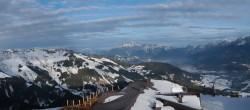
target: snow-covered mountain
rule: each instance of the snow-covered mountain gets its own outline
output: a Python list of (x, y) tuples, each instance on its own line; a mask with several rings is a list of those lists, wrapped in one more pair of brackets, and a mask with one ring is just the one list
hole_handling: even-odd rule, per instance
[(114, 55), (117, 59), (117, 56), (132, 58), (135, 57), (133, 58), (139, 57), (139, 59), (145, 59), (150, 58), (161, 57), (159, 56), (160, 54), (158, 53), (164, 53), (168, 52), (173, 48), (166, 46), (161, 46), (154, 44), (145, 44), (133, 42), (128, 42), (130, 43), (122, 44), (118, 45), (118, 46), (106, 51), (105, 51), (100, 54), (109, 55)]
[(145, 79), (143, 78), (167, 79), (182, 84), (192, 84), (191, 80), (199, 80), (200, 76), (186, 72), (168, 64), (160, 63), (152, 63), (152, 62), (133, 65), (122, 65), (106, 58), (96, 58), (76, 53), (71, 50), (63, 49), (44, 49), (32, 48), (34, 49), (22, 50), (7, 50), (0, 53), (0, 98), (1, 96), (0, 107), (8, 106), (34, 108), (45, 107), (60, 106), (64, 105), (67, 99), (80, 99), (86, 95), (97, 90), (103, 90), (110, 85), (121, 84), (135, 80)]
[(205, 45), (192, 46), (188, 46), (181, 48), (177, 48), (165, 46), (161, 46), (154, 44), (144, 44), (132, 42), (126, 44), (122, 44), (109, 50), (105, 51), (101, 54), (108, 56), (110, 58), (131, 63), (135, 63), (149, 61), (154, 61), (167, 62), (171, 64), (179, 66), (179, 65), (183, 65), (187, 64), (195, 66), (200, 69), (203, 69), (219, 71), (245, 71), (249, 70), (248, 66), (250, 63), (250, 50), (249, 52), (250, 44), (250, 37), (245, 37), (239, 38), (233, 41), (227, 40), (222, 40), (209, 43)]
[[(223, 88), (223, 89), (227, 88), (232, 90), (239, 91), (249, 92), (250, 90), (248, 83), (250, 79), (250, 50), (249, 52), (250, 46), (250, 36), (246, 37), (242, 37), (232, 41), (228, 40), (222, 40), (209, 43), (205, 45), (191, 46), (187, 46), (182, 48), (178, 48), (159, 46), (155, 44), (147, 44), (133, 43), (123, 44), (102, 53), (112, 59), (134, 64), (138, 63), (151, 61), (162, 62), (166, 62), (179, 67), (183, 69), (183, 68), (191, 73), (202, 73), (201, 77), (202, 75), (206, 79), (214, 79), (209, 76), (215, 75), (220, 83), (217, 88)], [(145, 48), (149, 46), (151, 48)], [(210, 83), (213, 80), (209, 80)]]
[(144, 44), (136, 42), (131, 42), (127, 43), (124, 43), (117, 46), (112, 49), (116, 49), (117, 47), (117, 49), (128, 48), (137, 48), (145, 50), (146, 52), (150, 50), (155, 49), (161, 48), (167, 50), (171, 49), (171, 47), (165, 46), (161, 46), (154, 44)]

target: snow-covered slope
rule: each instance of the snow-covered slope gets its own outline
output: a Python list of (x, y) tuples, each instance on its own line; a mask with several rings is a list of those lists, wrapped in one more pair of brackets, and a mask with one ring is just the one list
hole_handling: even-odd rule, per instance
[[(64, 98), (64, 97), (72, 95), (84, 97), (84, 94), (92, 91), (96, 89), (102, 89), (101, 84), (113, 84), (119, 81), (133, 81), (124, 75), (119, 75), (120, 70), (126, 71), (123, 66), (119, 65), (111, 60), (104, 58), (94, 58), (86, 56), (81, 54), (75, 53), (73, 51), (64, 49), (37, 49), (33, 49), (25, 50), (7, 50), (0, 53), (0, 90), (1, 96), (5, 99), (1, 101), (12, 99), (16, 96), (23, 102), (18, 102), (21, 103), (32, 104), (40, 107), (45, 106), (43, 107), (49, 106), (55, 102), (57, 96)], [(21, 92), (30, 92), (36, 96), (32, 98), (24, 98), (26, 97), (19, 94), (27, 94)], [(38, 97), (42, 94), (44, 95), (53, 94), (54, 98)], [(17, 92), (20, 86), (24, 87), (22, 91)], [(19, 82), (17, 86), (16, 82)], [(36, 93), (37, 90), (40, 93)]]

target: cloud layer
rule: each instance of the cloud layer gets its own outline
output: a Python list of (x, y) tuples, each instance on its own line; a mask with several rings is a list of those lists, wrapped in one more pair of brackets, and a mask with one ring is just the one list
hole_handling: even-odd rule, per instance
[[(189, 44), (200, 44), (205, 43), (214, 39), (233, 39), (237, 37), (241, 37), (249, 34), (249, 29), (250, 9), (248, 5), (250, 2), (249, 0), (190, 0), (184, 1), (172, 0), (164, 1), (139, 0), (137, 1), (131, 0), (120, 2), (115, 1), (117, 0), (96, 0), (92, 1), (72, 0), (55, 0), (51, 1), (37, 0), (0, 0), (0, 49), (3, 50), (9, 48), (53, 47), (77, 47), (101, 49), (110, 47), (119, 43), (133, 40), (134, 41), (149, 43), (156, 43), (175, 46), (183, 46)], [(202, 41), (196, 39), (207, 39)]]

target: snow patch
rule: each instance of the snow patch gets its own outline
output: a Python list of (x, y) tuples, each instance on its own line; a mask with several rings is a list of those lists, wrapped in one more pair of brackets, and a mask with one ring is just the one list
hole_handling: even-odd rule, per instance
[(105, 99), (104, 103), (107, 103), (117, 99), (123, 96), (124, 95), (114, 95), (116, 96), (111, 96)]

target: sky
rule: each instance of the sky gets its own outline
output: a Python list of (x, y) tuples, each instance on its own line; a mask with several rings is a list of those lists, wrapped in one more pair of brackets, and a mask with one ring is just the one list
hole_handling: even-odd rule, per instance
[(143, 43), (164, 45), (176, 47), (180, 47), (188, 45), (197, 45), (220, 40), (233, 40), (239, 37), (245, 37), (250, 35), (250, 0), (0, 0), (0, 50), (29, 48), (37, 47), (48, 48), (64, 48), (72, 47), (84, 49), (107, 49), (122, 43), (133, 41)]

